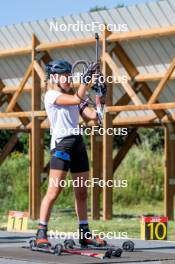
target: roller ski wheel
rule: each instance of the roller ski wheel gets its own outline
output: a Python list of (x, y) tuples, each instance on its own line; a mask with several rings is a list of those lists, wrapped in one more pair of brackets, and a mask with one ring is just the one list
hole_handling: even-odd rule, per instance
[(123, 251), (121, 248), (119, 248), (113, 251), (112, 252), (112, 256), (117, 257), (121, 257), (121, 255)]
[(64, 247), (67, 249), (74, 249), (74, 248), (76, 245), (75, 241), (72, 239), (66, 239), (64, 242)]
[(34, 240), (30, 240), (29, 242), (30, 248), (31, 250), (36, 247), (36, 240), (32, 239)]
[(125, 251), (129, 252), (133, 252), (135, 247), (135, 245), (133, 241), (129, 240), (125, 241), (122, 245), (122, 249)]
[(111, 258), (113, 252), (111, 251), (113, 250), (107, 250), (104, 255), (104, 258)]
[(63, 252), (63, 245), (59, 243), (55, 245), (54, 250), (54, 254), (57, 256), (61, 255), (61, 252)]

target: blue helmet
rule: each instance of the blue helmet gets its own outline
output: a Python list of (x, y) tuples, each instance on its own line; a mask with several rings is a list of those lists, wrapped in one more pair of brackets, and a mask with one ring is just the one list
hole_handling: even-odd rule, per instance
[(47, 64), (45, 69), (48, 74), (48, 75), (53, 74), (71, 73), (72, 69), (72, 65), (68, 62), (64, 60), (54, 60), (56, 61), (52, 61)]

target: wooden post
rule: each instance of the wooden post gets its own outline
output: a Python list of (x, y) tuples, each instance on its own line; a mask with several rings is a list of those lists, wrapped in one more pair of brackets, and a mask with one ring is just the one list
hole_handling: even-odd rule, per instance
[[(102, 136), (93, 134), (95, 135), (91, 135), (91, 163), (92, 161), (91, 170), (91, 181), (93, 178), (97, 178), (102, 179)], [(91, 188), (91, 215), (93, 220), (97, 220), (100, 219), (100, 198), (101, 188), (97, 185), (93, 185), (95, 186)]]
[(40, 182), (42, 182), (42, 179), (44, 171), (44, 133), (45, 133), (44, 129), (41, 129), (41, 122), (40, 124), (40, 178), (41, 178)]
[[(103, 138), (103, 180), (105, 183), (109, 180), (113, 180), (113, 136), (106, 133), (104, 133)], [(103, 188), (103, 220), (112, 219), (112, 188), (105, 185)], [(105, 60), (105, 56), (107, 49), (107, 44), (106, 40), (110, 33), (105, 29), (103, 33), (102, 50), (103, 70), (104, 76), (112, 76), (112, 72), (109, 66), (106, 62)], [(112, 99), (113, 93), (112, 89), (113, 89), (111, 82), (106, 85), (108, 86), (107, 89), (106, 104), (107, 106), (111, 106), (113, 104)], [(105, 113), (103, 127), (106, 132), (108, 128), (112, 127), (112, 117), (109, 113)]]
[(164, 215), (168, 217), (170, 221), (171, 220), (174, 220), (174, 204), (175, 186), (175, 125), (171, 123), (165, 127), (165, 162), (164, 181)]
[(29, 185), (28, 190), (29, 206), (29, 215), (32, 216), (32, 164), (31, 166), (32, 162), (32, 134), (30, 130), (29, 135), (29, 149), (28, 153), (29, 163), (29, 178), (28, 183)]
[[(31, 215), (32, 219), (36, 219), (39, 217), (40, 199), (40, 186), (41, 160), (40, 156), (41, 134), (40, 121), (37, 116), (32, 116), (31, 137), (31, 147), (32, 151), (31, 156), (31, 186), (29, 187), (33, 190), (28, 191), (32, 196), (30, 200), (31, 202)], [(41, 109), (41, 96), (40, 79), (33, 66), (32, 71), (32, 107), (31, 105), (32, 111), (42, 110)], [(39, 43), (35, 35), (33, 33), (32, 38), (32, 60), (33, 64), (34, 64), (36, 53), (35, 48)]]
[[(106, 184), (108, 180), (113, 180), (113, 137), (110, 135), (104, 134), (103, 137), (103, 179)], [(112, 219), (112, 191), (113, 191), (112, 187), (107, 187), (105, 184), (105, 187), (103, 189), (103, 218), (104, 220), (108, 220)], [(108, 130), (106, 129), (112, 127), (112, 116), (110, 116), (107, 112), (104, 117), (104, 128), (106, 132)]]

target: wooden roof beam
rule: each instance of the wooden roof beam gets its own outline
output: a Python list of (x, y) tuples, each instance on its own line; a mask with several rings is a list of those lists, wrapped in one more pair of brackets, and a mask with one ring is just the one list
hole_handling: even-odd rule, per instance
[(21, 81), (20, 85), (14, 94), (6, 109), (6, 112), (10, 112), (14, 110), (13, 109), (16, 104), (18, 97), (22, 92), (23, 89), (31, 74), (32, 70), (33, 64), (31, 63), (28, 68), (24, 75), (23, 79)]
[(95, 40), (94, 37), (89, 37), (91, 38), (70, 39), (71, 40), (59, 41), (50, 43), (43, 43), (39, 44), (36, 48), (37, 51), (41, 51), (57, 49), (66, 48), (74, 48), (76, 46), (82, 46), (93, 45), (95, 44)]
[(0, 123), (0, 130), (11, 130), (15, 129), (15, 130), (19, 128), (20, 128), (21, 124), (20, 122), (12, 123), (13, 122), (9, 123)]
[(146, 125), (154, 125), (161, 126), (164, 124), (175, 122), (175, 114), (174, 114), (170, 117), (166, 116), (162, 119), (161, 120), (156, 117), (153, 115), (140, 116), (126, 117), (116, 117), (113, 121), (113, 126), (118, 127), (126, 127), (135, 126), (142, 127)]
[[(9, 103), (10, 103), (10, 102), (12, 99), (12, 95), (10, 94), (3, 94), (1, 93), (0, 99), (2, 99), (1, 96), (4, 96), (3, 100), (0, 100), (0, 105), (1, 105), (6, 102)], [(14, 107), (14, 111), (20, 112), (18, 111), (22, 112), (23, 110), (17, 102), (16, 103)], [(29, 119), (25, 117), (23, 118), (19, 118), (22, 124), (25, 125), (29, 122)], [(0, 91), (2, 91), (4, 86), (6, 85), (1, 81), (3, 80), (0, 80), (0, 81)]]
[[(28, 117), (21, 117), (19, 118), (21, 122), (25, 127), (27, 124), (29, 123), (27, 122), (31, 122), (30, 121)], [(23, 110), (17, 102), (16, 105), (14, 107), (14, 111), (17, 112), (22, 112)], [(12, 98), (12, 95), (9, 94), (5, 97), (7, 97), (7, 102), (9, 103)]]
[(146, 110), (158, 110), (167, 109), (167, 110), (171, 109), (175, 109), (175, 103), (157, 103), (155, 104), (150, 104), (134, 105), (130, 105), (114, 106), (107, 106), (106, 108), (106, 112), (115, 113), (115, 112), (126, 111), (136, 111), (143, 110), (141, 111)]
[(156, 28), (149, 29), (145, 29), (134, 31), (118, 33), (114, 33), (112, 34), (108, 37), (108, 41), (113, 42), (118, 41), (135, 40), (149, 38), (157, 38), (161, 37), (175, 34), (175, 26), (170, 26), (166, 27)]
[[(16, 92), (19, 88), (20, 87), (14, 86), (8, 86), (10, 87), (4, 86), (3, 90), (2, 88), (2, 93), (5, 94), (11, 94)], [(27, 85), (23, 88), (23, 92), (31, 92), (32, 87)]]
[[(137, 117), (139, 116), (120, 118), (118, 117), (113, 120), (113, 126), (116, 127), (131, 127), (131, 126), (135, 127), (154, 126), (161, 126), (164, 124), (175, 122), (175, 115), (173, 114), (171, 119), (168, 119), (166, 116), (165, 120), (160, 120), (156, 117), (153, 115), (143, 116)], [(22, 128), (21, 125), (21, 123), (0, 123), (0, 130), (12, 130), (27, 131), (31, 129), (31, 127), (26, 127)], [(41, 125), (41, 129), (48, 129), (50, 128), (49, 123), (44, 122), (42, 126)], [(95, 125), (92, 123), (88, 123), (89, 127)]]
[(27, 112), (23, 111), (25, 112), (10, 112), (8, 113), (0, 112), (0, 118), (13, 118), (28, 117), (45, 117), (46, 115), (46, 111), (25, 111)]
[(175, 57), (172, 61), (172, 62), (169, 67), (166, 73), (161, 80), (153, 92), (153, 93), (148, 102), (150, 104), (151, 104), (155, 103), (163, 89), (164, 89), (166, 85), (169, 80), (169, 79), (173, 72), (175, 67)]
[(145, 124), (152, 124), (156, 122), (156, 120), (160, 122), (155, 115), (148, 115), (146, 116), (140, 116), (126, 117), (122, 118), (124, 117), (118, 117), (117, 115), (117, 117), (113, 119), (113, 125), (118, 127), (122, 126), (127, 127), (131, 125), (135, 126), (136, 124), (136, 126), (140, 126), (140, 127)]
[[(152, 92), (147, 83), (143, 82), (138, 82), (136, 79), (137, 75), (139, 75), (139, 71), (123, 48), (118, 41), (115, 43), (115, 47), (113, 51), (114, 53), (118, 58), (122, 64), (129, 75), (133, 82), (133, 89), (137, 91), (136, 88), (137, 87), (141, 85), (141, 93), (147, 101), (149, 100), (152, 94)], [(165, 114), (166, 115), (165, 111), (159, 110), (161, 111), (155, 111), (155, 115), (159, 116), (158, 117), (158, 118), (162, 118)], [(135, 88), (134, 86), (135, 84)], [(158, 103), (157, 101), (156, 103)], [(129, 101), (128, 102), (129, 104)]]
[[(135, 79), (134, 77), (135, 81), (140, 82), (154, 81), (158, 81), (162, 79), (165, 76), (166, 72), (162, 73), (158, 73), (158, 72), (156, 73), (149, 73), (145, 74), (139, 73), (136, 77), (135, 75)], [(175, 74), (172, 74), (169, 79), (170, 80), (175, 80)]]
[[(121, 84), (124, 89), (134, 103), (135, 104), (137, 105), (142, 104), (141, 100), (140, 100), (135, 91), (134, 91), (129, 83), (130, 82), (122, 82)], [(104, 56), (104, 58), (107, 63), (117, 78), (117, 79), (121, 79), (121, 76), (119, 72), (119, 69), (115, 63), (112, 59), (110, 55), (106, 52)]]
[(14, 48), (10, 49), (0, 50), (0, 58), (8, 57), (13, 56), (17, 56), (29, 54), (32, 52), (32, 48), (31, 46), (27, 46), (27, 47)]
[[(134, 40), (139, 39), (150, 38), (166, 36), (175, 34), (175, 26), (170, 26), (166, 27), (157, 28), (149, 29), (144, 29), (136, 31), (119, 33), (114, 33), (110, 35), (107, 39), (107, 41), (111, 42), (129, 40)], [(62, 41), (43, 43), (40, 44), (36, 46), (37, 51), (47, 51), (55, 49), (68, 48), (74, 47), (76, 46), (80, 46), (95, 45), (95, 40), (93, 36), (89, 38), (73, 39)], [(24, 55), (29, 54), (33, 51), (31, 46), (27, 46), (25, 47), (16, 48), (10, 49), (0, 50), (0, 58), (6, 57)], [(102, 42), (102, 38), (100, 38), (100, 42)]]

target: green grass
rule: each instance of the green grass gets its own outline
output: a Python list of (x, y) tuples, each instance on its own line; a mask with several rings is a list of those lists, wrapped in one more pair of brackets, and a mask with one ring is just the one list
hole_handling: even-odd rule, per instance
[(141, 203), (129, 206), (124, 206), (120, 204), (114, 204), (113, 206), (113, 210), (114, 214), (124, 214), (136, 216), (147, 215), (152, 215), (150, 214), (157, 215), (163, 215), (163, 202), (159, 202), (153, 201), (152, 203), (148, 203), (142, 202)]
[[(98, 220), (91, 220), (89, 213), (89, 222), (91, 230), (99, 230), (96, 232), (108, 232), (115, 231), (117, 237), (123, 236), (122, 233), (127, 233), (128, 238), (140, 238), (140, 216), (144, 214), (145, 215), (163, 215), (163, 203), (161, 202), (151, 204), (147, 204), (143, 203), (130, 207), (123, 207), (119, 205), (114, 208), (114, 216), (112, 220), (104, 221), (102, 219)], [(77, 220), (76, 216), (74, 211), (67, 212), (63, 212), (54, 208), (49, 224), (49, 230), (53, 230), (54, 232), (58, 231), (59, 232), (76, 232), (78, 227)], [(174, 221), (169, 221), (168, 226), (168, 240), (175, 240), (175, 234)], [(6, 229), (7, 219), (5, 215), (0, 218), (0, 229)], [(37, 229), (38, 221), (29, 220), (29, 224), (28, 228), (36, 230)], [(125, 214), (127, 214), (128, 218), (124, 217)]]

